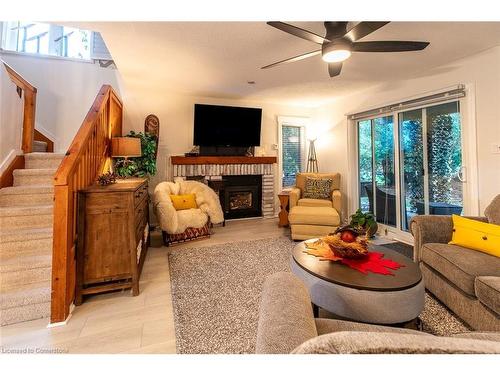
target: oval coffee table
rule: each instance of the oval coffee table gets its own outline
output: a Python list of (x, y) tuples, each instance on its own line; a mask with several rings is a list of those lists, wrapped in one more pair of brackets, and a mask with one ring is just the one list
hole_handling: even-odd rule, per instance
[(391, 271), (395, 276), (370, 273), (364, 274), (338, 262), (327, 261), (321, 260), (315, 256), (304, 253), (305, 249), (305, 241), (297, 244), (292, 252), (291, 261), (292, 272), (302, 280), (308, 288), (313, 305), (320, 307), (342, 318), (362, 322), (380, 324), (396, 324), (408, 322), (416, 318), (423, 311), (425, 290), (421, 273), (417, 265), (410, 259), (392, 250), (377, 245), (369, 245), (369, 250), (384, 253), (384, 257), (395, 261), (405, 266)]

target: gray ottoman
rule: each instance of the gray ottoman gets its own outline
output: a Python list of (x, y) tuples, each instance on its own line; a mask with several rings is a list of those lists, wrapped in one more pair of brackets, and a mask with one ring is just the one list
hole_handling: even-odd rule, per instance
[(394, 251), (377, 246), (370, 245), (370, 250), (384, 253), (385, 257), (404, 265), (398, 270), (393, 271), (394, 276), (369, 273), (364, 274), (338, 262), (322, 261), (315, 257), (304, 253), (305, 246), (303, 241), (295, 247), (291, 257), (291, 271), (304, 282), (310, 293), (312, 303), (342, 318), (360, 322), (380, 324), (396, 324), (408, 322), (416, 318), (423, 311), (425, 291), (424, 284), (419, 268), (412, 260)]

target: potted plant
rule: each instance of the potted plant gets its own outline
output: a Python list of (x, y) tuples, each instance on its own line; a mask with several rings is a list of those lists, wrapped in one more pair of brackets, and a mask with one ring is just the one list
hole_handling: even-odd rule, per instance
[(373, 214), (370, 212), (363, 213), (359, 208), (351, 217), (350, 225), (366, 235), (369, 238), (373, 237), (375, 233), (376, 233), (378, 229), (378, 225)]
[(131, 137), (140, 138), (142, 155), (141, 157), (129, 158), (127, 163), (117, 163), (117, 174), (122, 177), (135, 177), (154, 176), (156, 173), (156, 159), (157, 137), (150, 133), (146, 133), (130, 131), (125, 137)]

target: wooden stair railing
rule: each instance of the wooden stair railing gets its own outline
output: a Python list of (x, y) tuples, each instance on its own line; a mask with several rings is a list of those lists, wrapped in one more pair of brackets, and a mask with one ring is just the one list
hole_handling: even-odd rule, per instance
[(37, 93), (37, 88), (27, 81), (17, 72), (3, 60), (0, 60), (2, 62), (6, 69), (12, 82), (17, 86), (17, 91), (20, 97), (24, 93), (23, 125), (22, 138), (22, 143), (21, 148), (24, 154), (31, 153), (33, 149), (33, 145), (35, 128), (36, 97)]
[(54, 177), (54, 208), (51, 309), (51, 323), (64, 322), (69, 315), (71, 305), (74, 299), (76, 278), (75, 248), (77, 240), (77, 192), (89, 186), (95, 182), (98, 175), (108, 168), (111, 151), (111, 137), (120, 136), (122, 131), (123, 104), (111, 86), (103, 85), (76, 135)]

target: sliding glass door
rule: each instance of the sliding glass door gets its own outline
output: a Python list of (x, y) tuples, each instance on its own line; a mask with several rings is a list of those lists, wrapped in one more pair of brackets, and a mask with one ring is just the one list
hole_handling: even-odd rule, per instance
[(358, 121), (358, 145), (359, 185), (359, 206), (363, 212), (374, 212), (373, 201), (373, 167), (372, 124), (371, 120)]
[(412, 216), (419, 214), (442, 215), (461, 214), (463, 210), (463, 184), (461, 175), (462, 167), (461, 128), (459, 106), (459, 102), (457, 101), (399, 113), (399, 127), (401, 174), (401, 189), (402, 197), (401, 204), (403, 221), (402, 230), (408, 230), (408, 224)]
[(386, 116), (360, 121), (358, 123), (358, 139), (360, 188), (360, 206), (363, 211), (369, 211), (375, 213), (377, 222), (393, 226), (396, 226), (396, 193), (394, 131), (393, 116)]
[[(375, 213), (377, 222), (403, 230), (408, 231), (410, 221), (413, 216), (422, 214), (439, 215), (461, 214), (463, 209), (462, 148), (462, 132), (460, 118), (459, 102), (455, 101), (411, 110), (395, 112), (391, 115), (363, 120), (357, 122), (358, 139), (359, 201), (361, 210)], [(393, 122), (394, 117), (398, 119), (397, 127)]]
[(399, 133), (400, 155), (401, 196), (402, 226), (402, 230), (408, 230), (409, 226), (409, 222), (413, 216), (425, 214), (425, 188), (424, 177), (425, 173), (424, 166), (424, 146), (422, 110), (407, 111), (399, 114)]

